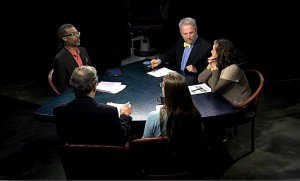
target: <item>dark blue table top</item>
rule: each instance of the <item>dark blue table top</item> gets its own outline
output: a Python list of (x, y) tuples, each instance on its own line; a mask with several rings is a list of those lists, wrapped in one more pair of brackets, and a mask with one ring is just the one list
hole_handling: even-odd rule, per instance
[[(126, 85), (126, 88), (120, 92), (116, 94), (97, 92), (95, 98), (98, 102), (105, 103), (109, 102), (120, 103), (125, 103), (130, 102), (133, 109), (132, 117), (134, 121), (145, 121), (149, 112), (154, 111), (159, 103), (157, 99), (161, 93), (161, 89), (158, 83), (162, 82), (162, 77), (157, 78), (147, 74), (143, 66), (142, 60), (138, 62), (132, 63), (121, 67), (124, 74), (124, 76), (111, 78), (106, 77), (104, 73), (99, 74), (99, 82), (101, 81), (122, 82), (122, 84)], [(235, 111), (231, 105), (221, 96), (211, 93), (203, 93), (203, 94), (192, 95), (194, 101), (203, 117), (206, 118), (234, 113)], [(51, 121), (53, 118), (53, 108), (58, 105), (73, 100), (75, 97), (72, 89), (68, 89), (63, 93), (55, 97), (39, 108), (34, 113), (36, 118), (42, 121)], [(192, 75), (188, 75), (181, 72), (186, 78), (190, 85), (196, 84), (196, 77)]]

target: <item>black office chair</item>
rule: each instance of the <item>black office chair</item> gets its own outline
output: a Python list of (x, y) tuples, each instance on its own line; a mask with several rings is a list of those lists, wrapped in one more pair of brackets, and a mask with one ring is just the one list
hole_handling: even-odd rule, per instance
[(58, 153), (62, 163), (65, 173), (67, 179), (78, 180), (98, 180), (103, 179), (107, 180), (114, 179), (116, 180), (121, 179), (134, 179), (135, 175), (134, 173), (133, 166), (130, 165), (131, 163), (128, 149), (120, 146), (104, 145), (80, 144), (72, 144), (70, 145), (66, 144), (58, 147)]
[[(161, 0), (127, 0), (128, 12), (128, 26), (131, 37), (131, 55), (144, 56), (146, 57), (154, 55), (157, 53), (154, 47), (151, 48), (150, 37), (152, 33), (159, 30), (160, 32), (164, 27), (165, 21), (161, 15)], [(137, 41), (141, 45), (137, 45)]]

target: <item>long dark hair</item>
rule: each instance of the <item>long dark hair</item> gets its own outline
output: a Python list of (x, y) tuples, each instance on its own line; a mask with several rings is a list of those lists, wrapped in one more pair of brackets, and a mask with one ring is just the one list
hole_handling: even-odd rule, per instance
[(216, 59), (218, 68), (222, 70), (223, 69), (230, 65), (235, 64), (240, 64), (244, 62), (244, 60), (241, 54), (237, 49), (233, 43), (229, 40), (227, 39), (221, 38), (219, 39), (214, 41), (214, 42), (216, 45), (216, 51), (218, 55), (218, 56)]
[(195, 131), (193, 131), (196, 125), (200, 125), (197, 128), (197, 135), (203, 133), (203, 127), (201, 118), (201, 114), (195, 106), (188, 88), (187, 82), (183, 76), (176, 72), (165, 75), (163, 79), (163, 85), (165, 98), (165, 102), (160, 112), (160, 126), (162, 131), (164, 116), (166, 114), (168, 118), (166, 126), (167, 137), (171, 143), (181, 143), (186, 141), (191, 137), (195, 137), (191, 135), (193, 135)]

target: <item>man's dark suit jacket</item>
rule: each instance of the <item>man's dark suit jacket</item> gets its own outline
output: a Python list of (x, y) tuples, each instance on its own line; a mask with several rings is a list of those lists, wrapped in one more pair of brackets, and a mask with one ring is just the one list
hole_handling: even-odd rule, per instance
[[(72, 54), (64, 47), (55, 57), (53, 61), (53, 66), (54, 70), (53, 75), (53, 81), (57, 88), (59, 92), (63, 92), (66, 87), (69, 87), (69, 80), (74, 70), (78, 65)], [(92, 65), (91, 61), (85, 48), (81, 47), (78, 47), (83, 64), (84, 65)]]
[[(212, 44), (205, 40), (199, 36), (198, 37), (196, 41), (195, 41), (191, 52), (187, 61), (186, 66), (191, 65), (192, 65), (196, 68), (198, 73), (199, 73), (206, 68), (207, 64), (207, 59), (210, 55), (210, 53), (212, 49)], [(167, 63), (168, 61), (170, 65), (178, 70), (180, 70), (182, 58), (184, 50), (184, 45), (183, 47), (184, 41), (182, 37), (181, 37), (177, 42), (174, 47), (173, 47), (158, 57), (161, 59), (162, 63)]]
[(119, 117), (117, 108), (112, 106), (96, 102), (93, 97), (75, 98), (73, 101), (56, 106), (53, 111), (56, 123), (57, 131), (58, 135), (66, 142), (70, 143), (85, 144), (103, 144), (124, 146), (126, 141), (128, 141), (130, 123), (132, 120), (132, 118), (123, 114)]

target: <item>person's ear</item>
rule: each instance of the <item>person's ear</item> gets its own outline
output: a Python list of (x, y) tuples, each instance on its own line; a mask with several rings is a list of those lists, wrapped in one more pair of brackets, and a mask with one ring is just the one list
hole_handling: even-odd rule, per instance
[(65, 37), (62, 38), (64, 42), (65, 41), (68, 39)]
[(99, 84), (96, 83), (93, 87), (92, 91), (93, 89), (93, 92), (96, 92), (97, 86)]

